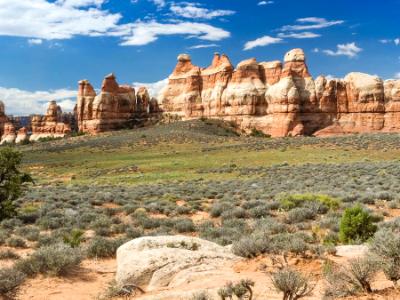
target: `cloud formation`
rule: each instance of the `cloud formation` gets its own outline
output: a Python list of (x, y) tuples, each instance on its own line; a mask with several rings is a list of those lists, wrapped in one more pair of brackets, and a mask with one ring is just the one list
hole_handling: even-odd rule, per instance
[(47, 108), (49, 101), (56, 100), (61, 107), (63, 111), (67, 112), (72, 111), (76, 103), (77, 92), (75, 90), (61, 89), (50, 91), (36, 91), (32, 92), (15, 88), (10, 88), (0, 87), (0, 99), (4, 102), (6, 110), (6, 114), (11, 115), (26, 115), (27, 113), (32, 114), (44, 114)]
[(341, 44), (337, 45), (337, 49), (336, 51), (330, 50), (323, 50), (323, 53), (330, 56), (346, 56), (350, 58), (353, 58), (357, 56), (363, 49), (358, 47), (355, 42), (351, 42), (353, 43)]
[(217, 44), (198, 44), (200, 45), (195, 45), (188, 48), (191, 49), (199, 49), (210, 48), (219, 47), (219, 45)]
[(201, 40), (214, 41), (218, 41), (230, 37), (230, 33), (222, 29), (207, 24), (194, 22), (164, 23), (160, 23), (154, 20), (146, 22), (140, 21), (126, 26), (124, 30), (125, 32), (124, 36), (122, 37), (123, 41), (120, 45), (127, 46), (139, 46), (148, 44), (157, 40), (159, 36), (178, 35), (189, 35), (190, 37), (194, 37)]
[(168, 78), (152, 83), (146, 83), (134, 82), (133, 85), (135, 88), (136, 89), (140, 87), (146, 87), (150, 95), (150, 97), (157, 97), (162, 89), (168, 84)]
[(274, 1), (261, 1), (256, 5), (260, 6), (264, 6), (269, 5), (274, 3)]
[(283, 38), (290, 38), (301, 39), (305, 39), (321, 37), (321, 36), (322, 35), (311, 32), (301, 32), (297, 33), (280, 33), (279, 32), (278, 37)]
[[(92, 37), (103, 36), (121, 37), (121, 45), (128, 46), (140, 46), (156, 41), (159, 36), (174, 35), (185, 35), (203, 40), (216, 41), (229, 37), (230, 33), (220, 28), (205, 23), (193, 22), (187, 22), (182, 19), (167, 23), (162, 23), (156, 20), (144, 21), (140, 20), (130, 23), (121, 24), (122, 15), (118, 13), (113, 13), (101, 7), (107, 0), (58, 0), (54, 2), (46, 0), (13, 1), (5, 0), (0, 0), (0, 35), (22, 37), (28, 38), (30, 44), (39, 44), (38, 40), (55, 40), (68, 39), (78, 36), (88, 36)], [(171, 8), (177, 16), (185, 18), (210, 19), (220, 16), (233, 15), (236, 12), (225, 10), (210, 10), (191, 3), (186, 3), (182, 6), (173, 4)], [(159, 8), (166, 5), (165, 0), (152, 0)]]
[(299, 24), (291, 25), (285, 25), (278, 30), (283, 31), (297, 31), (312, 30), (325, 28), (330, 27), (341, 24), (345, 23), (344, 22), (343, 20), (332, 20), (330, 21), (324, 18), (312, 17), (309, 17), (305, 18), (300, 18), (295, 21)]
[(252, 41), (247, 42), (244, 47), (244, 50), (250, 50), (256, 47), (265, 46), (273, 44), (275, 44), (283, 42), (283, 39), (269, 36), (264, 36), (262, 37)]
[(171, 12), (175, 15), (181, 17), (193, 19), (206, 19), (208, 20), (219, 17), (228, 16), (235, 14), (237, 12), (230, 10), (213, 10), (205, 8), (199, 7), (198, 3), (185, 3), (181, 4), (172, 4), (170, 8)]

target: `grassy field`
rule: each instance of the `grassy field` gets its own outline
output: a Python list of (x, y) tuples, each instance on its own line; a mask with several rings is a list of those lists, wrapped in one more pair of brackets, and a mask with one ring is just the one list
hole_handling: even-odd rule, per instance
[(219, 168), (223, 169), (233, 165), (239, 168), (266, 167), (284, 163), (292, 165), (327, 163), (334, 164), (373, 161), (394, 161), (400, 157), (400, 149), (397, 134), (385, 135), (356, 136), (322, 139), (312, 138), (272, 139), (266, 138), (238, 137), (221, 123), (208, 121), (194, 121), (185, 123), (179, 123), (131, 131), (125, 131), (101, 135), (97, 137), (80, 137), (37, 145), (30, 145), (20, 148), (25, 154), (25, 168), (33, 174), (39, 183), (58, 182), (80, 184), (135, 184), (152, 183), (173, 180), (190, 180), (202, 178), (213, 179), (235, 178), (238, 172), (226, 173), (214, 172)]

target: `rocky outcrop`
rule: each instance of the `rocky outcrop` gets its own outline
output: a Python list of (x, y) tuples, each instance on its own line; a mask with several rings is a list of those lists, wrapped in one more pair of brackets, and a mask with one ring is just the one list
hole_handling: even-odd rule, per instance
[(13, 144), (15, 142), (16, 138), (16, 133), (15, 128), (13, 123), (9, 122), (8, 122), (4, 124), (3, 134), (2, 135), (0, 144), (5, 144), (5, 143), (9, 144)]
[(150, 96), (146, 88), (142, 87), (138, 89), (137, 95), (133, 87), (126, 85), (119, 85), (114, 74), (108, 74), (103, 81), (100, 93), (97, 95), (94, 89), (87, 79), (79, 82), (78, 98), (76, 108), (76, 117), (79, 131), (86, 132), (94, 134), (107, 131), (131, 127), (136, 122), (137, 118), (144, 118), (151, 113), (155, 113), (159, 111), (158, 104), (151, 100)]
[(183, 286), (195, 280), (205, 279), (216, 273), (223, 272), (224, 268), (229, 268), (235, 262), (241, 260), (231, 253), (229, 249), (208, 241), (193, 237), (179, 236), (158, 236), (156, 237), (142, 237), (131, 241), (121, 246), (117, 251), (117, 270), (116, 279), (119, 285), (134, 284), (148, 291), (153, 291), (165, 288), (173, 288), (177, 286)]
[(192, 64), (190, 56), (180, 55), (176, 66), (169, 79), (169, 83), (159, 95), (159, 102), (165, 113), (178, 115), (184, 119), (204, 117), (223, 119), (236, 122), (242, 130), (249, 131), (254, 128), (272, 136), (323, 135), (330, 135), (361, 132), (400, 131), (400, 80), (391, 80), (384, 82), (376, 76), (360, 73), (350, 73), (343, 79), (330, 79), (320, 76), (314, 80), (311, 76), (307, 66), (304, 52), (300, 49), (293, 49), (284, 55), (284, 62), (275, 61), (258, 63), (255, 59), (244, 60), (234, 69), (228, 58), (224, 55), (215, 54), (211, 65), (203, 69)]
[(15, 143), (19, 144), (20, 143), (24, 143), (28, 141), (29, 141), (28, 133), (26, 128), (24, 127), (23, 127), (18, 130), (16, 138)]
[(33, 116), (31, 120), (32, 134), (30, 137), (30, 141), (36, 141), (42, 138), (57, 138), (65, 136), (71, 132), (71, 128), (70, 124), (63, 122), (62, 113), (61, 107), (57, 105), (56, 101), (50, 101), (46, 114), (47, 115), (42, 116), (38, 115)]

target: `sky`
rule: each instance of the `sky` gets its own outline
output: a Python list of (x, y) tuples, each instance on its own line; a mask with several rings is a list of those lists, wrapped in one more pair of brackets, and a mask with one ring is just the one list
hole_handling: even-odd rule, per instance
[(321, 74), (334, 77), (343, 77), (348, 73), (354, 71), (369, 73), (387, 79), (400, 77), (400, 0), (331, 0), (275, 0), (271, 1), (253, 0), (92, 0), (0, 0), (0, 99), (6, 104), (6, 114), (22, 115), (45, 112), (49, 100), (57, 100), (65, 111), (71, 110), (76, 102), (77, 81), (87, 79), (98, 89), (105, 74), (114, 72), (120, 84), (147, 85), (154, 95), (166, 84), (166, 79), (174, 68), (178, 54), (189, 53), (194, 64), (204, 67), (210, 65), (214, 51), (227, 54), (234, 65), (253, 56), (259, 61), (282, 60), (285, 53), (294, 48), (304, 48), (311, 74), (316, 77)]

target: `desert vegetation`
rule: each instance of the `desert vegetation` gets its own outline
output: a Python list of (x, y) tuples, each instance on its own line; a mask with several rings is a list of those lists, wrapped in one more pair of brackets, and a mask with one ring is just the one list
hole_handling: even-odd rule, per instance
[[(280, 255), (307, 261), (323, 261), (320, 280), (326, 282), (326, 297), (336, 297), (375, 292), (373, 284), (379, 270), (395, 286), (400, 278), (399, 230), (400, 186), (399, 138), (397, 134), (355, 135), (320, 139), (311, 137), (272, 139), (258, 134), (242, 137), (232, 125), (210, 120), (196, 120), (134, 130), (103, 134), (96, 137), (83, 136), (18, 146), (19, 153), (4, 147), (1, 152), (13, 157), (0, 162), (8, 171), (7, 162), (12, 161), (19, 167), (13, 169), (8, 185), (14, 194), (6, 194), (2, 189), (2, 219), (0, 225), (0, 292), (18, 296), (18, 286), (38, 276), (67, 276), (80, 268), (84, 261), (114, 259), (117, 248), (126, 241), (143, 236), (180, 234), (195, 236), (224, 245), (230, 245), (236, 255), (249, 259)], [(269, 268), (266, 276), (273, 284), (273, 290), (287, 300), (306, 298), (314, 292), (316, 278), (310, 278), (299, 268), (289, 265), (283, 269)], [(337, 265), (329, 259), (336, 253), (335, 245), (368, 244), (370, 257), (351, 261), (348, 266)], [(222, 299), (255, 295), (259, 287), (250, 280), (244, 280), (221, 287)], [(210, 295), (193, 295), (194, 299), (209, 299)], [(330, 286), (340, 287), (340, 291), (334, 294)], [(28, 172), (36, 183), (25, 187), (31, 181)]]

